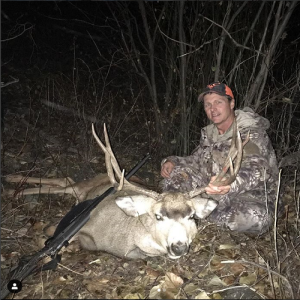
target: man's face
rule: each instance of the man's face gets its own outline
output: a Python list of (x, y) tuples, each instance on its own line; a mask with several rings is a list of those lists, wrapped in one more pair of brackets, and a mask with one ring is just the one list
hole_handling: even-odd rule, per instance
[(214, 93), (210, 93), (212, 94), (206, 94), (203, 99), (204, 103), (204, 108), (208, 118), (215, 124), (217, 125), (221, 125), (222, 123), (231, 122), (234, 116), (234, 100), (233, 98), (230, 102), (227, 97)]

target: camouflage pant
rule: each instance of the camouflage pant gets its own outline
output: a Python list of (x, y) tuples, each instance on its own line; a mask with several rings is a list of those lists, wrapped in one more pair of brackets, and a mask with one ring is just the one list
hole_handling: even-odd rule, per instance
[[(226, 195), (222, 196), (213, 196), (205, 194), (201, 195), (204, 197), (210, 197), (220, 202), (216, 209), (212, 212), (208, 218), (208, 220), (221, 226), (228, 227), (232, 230), (255, 234), (259, 234), (267, 231), (270, 226), (273, 222), (272, 216), (274, 211), (273, 205), (266, 205), (266, 198), (264, 193), (252, 191), (249, 193), (239, 194), (236, 198), (232, 199)], [(188, 167), (175, 167), (172, 172), (170, 178), (164, 179), (163, 182), (163, 192), (188, 192), (197, 187), (204, 186), (208, 184), (210, 178), (205, 178), (201, 174), (197, 174), (194, 170)]]

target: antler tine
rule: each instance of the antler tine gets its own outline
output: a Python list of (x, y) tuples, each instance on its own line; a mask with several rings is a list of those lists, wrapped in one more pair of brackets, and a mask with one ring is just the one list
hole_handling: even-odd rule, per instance
[(236, 117), (233, 122), (233, 129), (231, 145), (229, 150), (227, 158), (225, 160), (224, 164), (222, 168), (222, 171), (218, 174), (216, 180), (215, 178), (215, 182), (217, 182), (223, 178), (226, 174), (228, 170), (231, 165), (237, 154), (237, 148), (236, 146), (238, 137), (237, 130), (237, 126)]
[(125, 171), (123, 168), (122, 172), (119, 185), (117, 189), (118, 191), (122, 190), (122, 189), (124, 185), (124, 177)]
[(120, 181), (122, 174), (122, 172), (116, 159), (111, 147), (107, 131), (106, 125), (104, 122), (104, 134), (105, 138), (106, 148), (108, 151), (110, 155), (111, 165), (112, 163), (113, 169), (116, 173)]
[[(117, 185), (117, 181), (115, 179), (113, 170), (111, 162), (111, 156), (104, 144), (101, 141), (97, 135), (95, 131), (94, 125), (92, 122), (92, 132), (95, 139), (98, 144), (101, 148), (104, 153), (105, 153), (105, 162), (108, 176), (112, 184), (115, 186)], [(106, 127), (104, 123), (104, 131), (105, 133), (105, 130), (107, 135)]]
[[(235, 176), (231, 182), (228, 182), (228, 184), (230, 184), (234, 181), (237, 174), (240, 168), (241, 163), (242, 159), (243, 151), (243, 147), (246, 145), (250, 138), (250, 132), (248, 131), (247, 135), (244, 141), (245, 142), (242, 142), (240, 133), (238, 130), (237, 135), (238, 133), (237, 144), (237, 148), (235, 152), (234, 159), (236, 156), (236, 160), (234, 170), (232, 164), (232, 160), (230, 157), (230, 173), (235, 175), (233, 176)], [(221, 181), (222, 183), (227, 181)]]
[[(232, 170), (233, 168), (232, 162), (233, 162), (236, 157), (236, 161), (234, 171), (230, 171), (230, 174), (234, 174), (237, 175), (237, 173), (240, 167), (242, 156), (242, 150), (245, 145), (246, 145), (250, 138), (250, 132), (248, 132), (246, 137), (244, 141), (242, 143), (241, 138), (241, 136), (239, 131), (237, 131), (236, 134), (235, 139), (234, 137), (235, 144), (232, 143), (227, 157), (224, 163), (222, 170), (217, 176), (217, 177), (214, 182), (214, 185), (218, 186), (218, 182), (222, 183), (223, 186), (226, 181), (221, 181), (227, 173), (228, 169)], [(236, 143), (236, 148), (235, 146)]]
[[(230, 175), (227, 179), (223, 180), (225, 178), (226, 172), (223, 176), (223, 172), (220, 173), (212, 184), (215, 186), (223, 186), (231, 184), (236, 178), (236, 176), (240, 167), (242, 159), (242, 155), (243, 147), (240, 133), (238, 130), (237, 135), (237, 140), (236, 138), (237, 147), (233, 156), (236, 157), (235, 165), (233, 169), (233, 164), (232, 162), (233, 160), (229, 155), (228, 160), (229, 158), (229, 163), (228, 165), (223, 167), (223, 169), (227, 169), (230, 168)], [(219, 175), (222, 174), (222, 176)]]
[[(239, 131), (237, 131), (237, 126), (236, 121), (234, 121), (233, 134), (233, 136), (230, 150), (228, 156), (225, 161), (224, 165), (221, 172), (218, 174), (215, 180), (212, 184), (216, 186), (223, 186), (231, 184), (236, 178), (236, 176), (240, 168), (241, 162), (242, 160), (243, 148), (248, 141), (249, 141), (250, 135), (249, 130), (245, 139), (242, 143), (241, 135)], [(224, 179), (229, 168), (230, 168), (230, 175), (227, 179), (223, 180)], [(232, 163), (235, 158), (236, 158), (234, 169)]]

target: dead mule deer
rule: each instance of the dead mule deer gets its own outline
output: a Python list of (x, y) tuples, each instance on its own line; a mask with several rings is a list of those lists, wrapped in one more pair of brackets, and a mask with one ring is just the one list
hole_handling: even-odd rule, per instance
[[(212, 200), (199, 197), (203, 190), (194, 191), (195, 195), (179, 193), (164, 193), (160, 194), (128, 182), (123, 176), (110, 145), (108, 135), (104, 125), (106, 147), (101, 141), (96, 134), (92, 125), (93, 135), (105, 154), (105, 160), (108, 177), (112, 185), (122, 190), (104, 199), (92, 212), (89, 220), (86, 224), (76, 235), (84, 249), (105, 251), (117, 256), (135, 259), (168, 254), (169, 258), (176, 259), (187, 253), (190, 245), (197, 232), (195, 218), (205, 218), (216, 208), (217, 202)], [(222, 178), (226, 173), (225, 169), (231, 167), (231, 175), (230, 180), (233, 182), (241, 161), (242, 143), (239, 133), (237, 133), (237, 151), (233, 142), (229, 155), (233, 155), (231, 159), (227, 159)], [(78, 182), (62, 188), (60, 193), (76, 190), (78, 195), (87, 194), (84, 182)], [(233, 171), (232, 161), (237, 154), (237, 160)], [(94, 189), (101, 185), (94, 179), (89, 180), (96, 183)], [(118, 181), (114, 178), (116, 173)], [(90, 185), (86, 189), (91, 190)]]

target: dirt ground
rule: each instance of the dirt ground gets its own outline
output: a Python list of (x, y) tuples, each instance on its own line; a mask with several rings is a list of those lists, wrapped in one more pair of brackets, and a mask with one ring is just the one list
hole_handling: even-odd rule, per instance
[[(286, 206), (286, 214), (278, 222), (276, 230), (272, 227), (270, 232), (258, 238), (232, 232), (217, 227), (204, 221), (199, 224), (199, 232), (192, 244), (189, 254), (177, 260), (160, 257), (134, 261), (117, 258), (107, 253), (86, 251), (71, 245), (63, 253), (61, 262), (55, 271), (44, 271), (30, 276), (23, 281), (23, 290), (14, 296), (15, 299), (106, 299), (173, 299), (227, 299), (231, 298), (252, 299), (284, 299), (300, 297), (299, 218), (299, 191), (294, 187), (297, 180), (292, 176), (287, 176), (288, 171), (283, 170), (282, 186), (285, 190), (284, 199)], [(77, 181), (92, 177), (101, 172), (105, 172), (104, 157), (91, 136), (90, 120), (82, 118), (75, 114), (67, 113), (38, 101), (48, 97), (43, 98), (38, 87), (30, 91), (31, 98), (23, 99), (24, 92), (17, 85), (7, 88), (6, 96), (13, 95), (2, 126), (2, 191), (9, 188), (22, 189), (29, 185), (11, 184), (5, 182), (5, 176), (12, 174), (21, 174), (25, 176), (56, 178), (68, 176)], [(32, 254), (42, 248), (46, 239), (45, 230), (48, 226), (55, 224), (68, 212), (75, 203), (75, 199), (68, 195), (30, 195), (19, 198), (1, 197), (1, 283), (5, 284), (10, 268), (16, 265), (22, 256)], [(147, 140), (140, 138), (145, 127), (141, 128), (142, 121), (138, 117), (138, 109), (135, 105), (130, 127), (120, 126), (109, 119), (109, 123), (114, 130), (111, 138), (113, 147), (121, 166), (128, 170), (138, 162), (148, 150)], [(157, 164), (149, 162), (137, 174), (152, 185), (157, 185), (160, 179)], [(117, 121), (125, 118), (128, 111), (123, 107), (127, 104), (123, 102), (119, 106), (120, 115)], [(96, 123), (98, 132), (102, 131), (102, 123), (109, 115), (103, 115), (103, 119)], [(92, 111), (85, 111), (86, 115), (92, 115)], [(23, 85), (27, 82), (24, 76)]]

